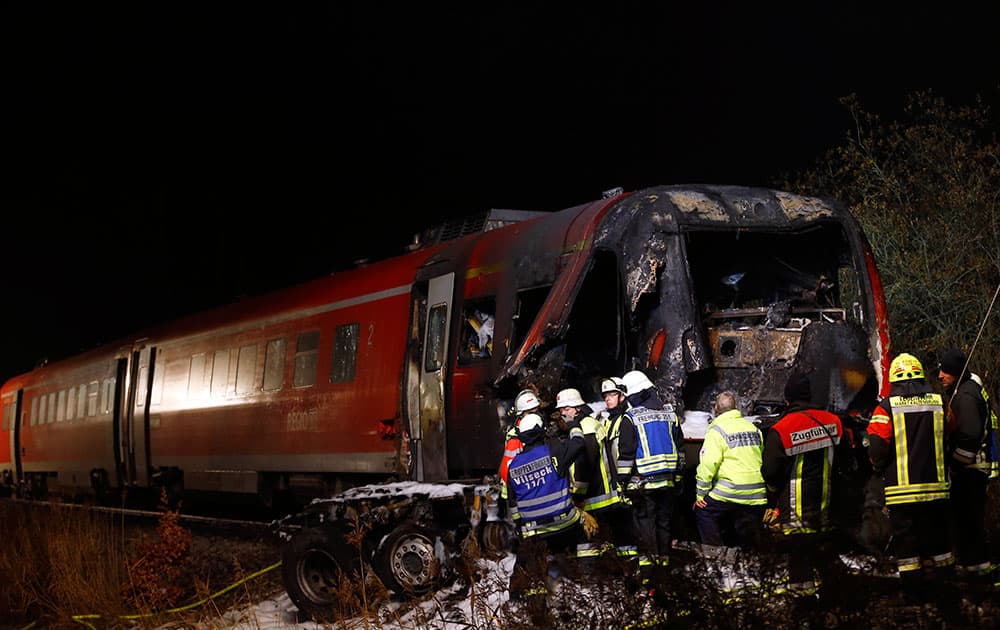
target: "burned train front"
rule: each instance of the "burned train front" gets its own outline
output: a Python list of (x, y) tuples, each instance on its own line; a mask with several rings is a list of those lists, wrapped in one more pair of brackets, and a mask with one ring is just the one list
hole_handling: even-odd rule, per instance
[(646, 371), (666, 399), (689, 418), (705, 420), (715, 395), (727, 389), (738, 393), (745, 414), (765, 417), (783, 407), (783, 386), (793, 366), (811, 373), (817, 404), (836, 412), (865, 412), (875, 404), (887, 365), (888, 339), (884, 300), (866, 239), (849, 213), (834, 202), (766, 189), (717, 186), (661, 186), (619, 197), (596, 218), (585, 274), (574, 282), (575, 292), (558, 328), (563, 334), (540, 347), (531, 364), (534, 378), (547, 380), (577, 388), (599, 401), (595, 388), (600, 378), (638, 368)]

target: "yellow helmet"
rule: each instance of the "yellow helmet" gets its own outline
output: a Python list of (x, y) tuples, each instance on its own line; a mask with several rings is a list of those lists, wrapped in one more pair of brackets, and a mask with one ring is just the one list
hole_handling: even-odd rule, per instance
[(924, 379), (924, 371), (922, 365), (918, 359), (912, 355), (907, 353), (902, 353), (894, 358), (890, 365), (889, 381), (892, 383), (904, 380), (919, 379)]

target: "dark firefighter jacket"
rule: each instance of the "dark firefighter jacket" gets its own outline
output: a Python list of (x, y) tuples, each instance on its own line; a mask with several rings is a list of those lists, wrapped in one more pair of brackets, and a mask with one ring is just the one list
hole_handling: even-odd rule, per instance
[(580, 422), (585, 442), (585, 456), (578, 459), (573, 467), (574, 483), (574, 492), (581, 501), (583, 509), (588, 512), (598, 512), (604, 509), (618, 506), (624, 500), (615, 481), (616, 476), (607, 429), (603, 423), (591, 415), (587, 415)]
[(971, 468), (991, 476), (995, 476), (997, 457), (995, 446), (996, 438), (995, 418), (990, 410), (988, 394), (972, 374), (966, 373), (961, 382), (953, 385), (945, 392), (945, 399), (950, 401), (947, 414), (946, 433), (948, 440), (949, 464), (954, 468)]
[(870, 443), (869, 452), (874, 468), (884, 478), (886, 505), (899, 504), (948, 499), (950, 483), (945, 460), (944, 433), (944, 414), (941, 396), (932, 392), (924, 379), (901, 381), (893, 384), (889, 396), (876, 407), (868, 427)]
[(778, 511), (778, 520), (782, 533), (788, 534), (827, 531), (830, 527), (830, 511), (835, 451), (843, 436), (843, 427), (839, 416), (827, 411), (801, 407), (792, 407), (768, 430), (765, 440), (761, 471), (770, 494), (777, 494), (774, 504)]

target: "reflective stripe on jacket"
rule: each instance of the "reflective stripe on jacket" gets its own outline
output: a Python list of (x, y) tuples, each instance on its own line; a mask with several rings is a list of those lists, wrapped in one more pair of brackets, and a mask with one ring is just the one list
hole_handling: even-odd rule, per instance
[(612, 466), (608, 436), (604, 423), (589, 416), (583, 419), (580, 424), (586, 441), (593, 440), (596, 444), (596, 461), (591, 462), (589, 481), (585, 485), (585, 494), (583, 500), (584, 511), (593, 512), (622, 503), (622, 498), (614, 481), (614, 470)]
[(673, 486), (675, 482), (675, 475), (682, 469), (683, 463), (677, 443), (680, 435), (678, 418), (670, 406), (658, 411), (637, 405), (627, 412), (635, 428), (637, 439), (635, 466), (643, 489), (654, 489)]
[(843, 432), (842, 422), (837, 415), (824, 410), (799, 408), (788, 411), (771, 428), (765, 437), (762, 472), (769, 489), (777, 493), (778, 523), (783, 534), (808, 533), (828, 530), (830, 526), (830, 505), (833, 481), (832, 476), (836, 444), (840, 443)]
[(889, 458), (884, 467), (885, 493), (886, 504), (891, 505), (948, 499), (950, 483), (945, 461), (944, 434), (944, 412), (941, 396), (935, 393), (927, 392), (908, 396), (892, 395), (877, 406), (869, 425), (869, 434), (887, 442), (889, 449)]
[(579, 520), (579, 514), (571, 499), (568, 479), (558, 474), (556, 463), (547, 444), (540, 444), (532, 448), (521, 452), (514, 457), (508, 470), (510, 490), (514, 500), (511, 505), (511, 517), (520, 524), (521, 537), (526, 538), (541, 534), (557, 532), (574, 524)]
[(739, 410), (730, 410), (718, 416), (709, 424), (700, 454), (700, 459), (696, 472), (696, 500), (703, 500), (707, 495), (719, 501), (752, 505), (766, 505), (765, 483), (761, 472), (763, 439), (761, 432), (754, 424), (742, 417)]

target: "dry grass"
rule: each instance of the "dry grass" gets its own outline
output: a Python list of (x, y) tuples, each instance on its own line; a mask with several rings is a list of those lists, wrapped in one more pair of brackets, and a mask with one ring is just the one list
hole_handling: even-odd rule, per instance
[[(0, 628), (23, 628), (34, 622), (34, 628), (83, 628), (82, 621), (96, 628), (156, 628), (168, 623), (192, 626), (205, 617), (218, 617), (228, 608), (246, 606), (281, 588), (274, 571), (214, 599), (214, 594), (251, 573), (278, 560), (274, 544), (194, 536), (180, 524), (175, 514), (166, 513), (156, 528), (128, 524), (119, 517), (67, 508), (43, 508), (0, 500), (0, 529), (5, 535), (5, 543), (0, 548)], [(157, 612), (185, 607), (198, 602), (204, 603), (168, 614)]]
[[(901, 593), (898, 580), (865, 578), (841, 572), (827, 572), (826, 606), (806, 605), (776, 593), (778, 568), (768, 555), (742, 566), (759, 588), (739, 595), (717, 589), (719, 563), (682, 550), (674, 557), (672, 567), (655, 576), (645, 588), (630, 587), (622, 580), (623, 568), (611, 560), (588, 573), (570, 573), (557, 584), (558, 594), (543, 602), (507, 602), (505, 579), (471, 539), (463, 545), (454, 583), (444, 590), (414, 600), (391, 596), (365, 566), (342, 586), (345, 608), (327, 621), (327, 627), (358, 629), (452, 627), (512, 630), (578, 627), (596, 629), (667, 625), (674, 628), (800, 627), (807, 616), (812, 627), (841, 628), (950, 627), (994, 627), (1000, 620), (1000, 599), (992, 588), (930, 583), (922, 592)], [(0, 500), (0, 529), (7, 537), (0, 550), (0, 629), (43, 628), (191, 628), (224, 630), (239, 622), (245, 627), (260, 628), (265, 622), (255, 618), (254, 605), (282, 593), (279, 570), (256, 574), (279, 560), (277, 540), (245, 540), (192, 533), (167, 512), (156, 528), (127, 524), (119, 517), (67, 509), (44, 509)], [(288, 617), (287, 628), (294, 628), (297, 621)], [(991, 495), (991, 520), (997, 503)]]

